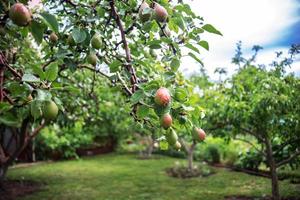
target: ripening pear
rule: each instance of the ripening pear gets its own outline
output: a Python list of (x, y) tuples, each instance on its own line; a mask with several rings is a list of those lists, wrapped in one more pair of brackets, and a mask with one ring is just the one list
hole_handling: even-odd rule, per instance
[(200, 128), (195, 127), (193, 130), (192, 134), (194, 139), (195, 140), (199, 142), (204, 141), (206, 137), (206, 134), (204, 130)]
[(102, 46), (102, 42), (101, 38), (99, 34), (95, 34), (92, 38), (91, 40), (91, 44), (94, 49), (100, 49)]
[(58, 112), (58, 108), (54, 101), (50, 101), (46, 103), (43, 108), (43, 117), (48, 120), (54, 120), (57, 116)]
[(154, 15), (155, 19), (159, 22), (165, 22), (167, 20), (168, 14), (166, 9), (157, 3), (155, 3), (154, 6)]
[(52, 43), (56, 43), (58, 40), (58, 36), (54, 33), (56, 32), (53, 32), (51, 33), (49, 38)]
[(143, 22), (149, 21), (152, 15), (153, 10), (150, 7), (148, 3), (144, 1), (141, 5), (139, 9), (139, 12), (138, 12), (140, 20)]
[(19, 26), (27, 26), (31, 22), (32, 16), (31, 18), (31, 13), (27, 7), (24, 4), (20, 3), (15, 3), (10, 9), (9, 13), (9, 17), (13, 22), (15, 24)]
[(172, 121), (172, 116), (168, 113), (164, 114), (161, 118), (161, 126), (165, 129), (167, 129), (171, 127), (172, 123), (173, 119)]
[(169, 144), (170, 145), (175, 145), (178, 139), (178, 137), (175, 131), (172, 129), (172, 130), (167, 132), (165, 136), (167, 141)]
[(155, 95), (155, 99), (154, 100), (157, 105), (162, 106), (166, 106), (170, 103), (171, 99), (171, 96), (168, 90), (169, 89), (167, 89), (163, 87), (162, 87), (158, 89)]
[(97, 55), (93, 53), (90, 53), (87, 57), (87, 62), (92, 65), (95, 66), (97, 63), (97, 59), (98, 61)]

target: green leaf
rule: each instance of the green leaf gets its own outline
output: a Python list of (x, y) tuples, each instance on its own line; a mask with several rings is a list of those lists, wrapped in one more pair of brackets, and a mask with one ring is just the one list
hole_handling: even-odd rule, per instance
[(9, 89), (10, 95), (18, 97), (21, 96), (23, 96), (23, 94), (28, 92), (29, 90), (29, 89), (25, 84), (21, 84), (17, 82), (10, 82), (12, 83), (8, 83), (7, 86), (8, 91)]
[(203, 62), (194, 54), (190, 52), (187, 54), (194, 59), (203, 66), (204, 66)]
[(207, 24), (205, 25), (201, 28), (210, 33), (212, 33), (217, 34), (222, 36), (222, 33), (215, 28), (215, 27), (210, 24)]
[(149, 42), (148, 41), (149, 48), (154, 49), (158, 49), (162, 48), (161, 43), (161, 41), (159, 40), (153, 40)]
[(159, 142), (159, 146), (161, 150), (168, 150), (169, 145), (167, 141), (163, 140)]
[(9, 110), (13, 107), (12, 105), (6, 102), (0, 102), (0, 113), (3, 113)]
[(110, 72), (113, 73), (119, 71), (119, 67), (122, 65), (122, 62), (118, 60), (114, 60), (109, 66), (110, 68)]
[(49, 91), (45, 90), (42, 90), (38, 89), (36, 90), (37, 94), (36, 100), (44, 101), (48, 101), (51, 100), (52, 95), (51, 94)]
[(200, 53), (197, 47), (196, 47), (189, 43), (188, 43), (184, 46), (198, 53)]
[(31, 102), (30, 107), (31, 115), (35, 118), (33, 119), (38, 119), (42, 114), (42, 101), (36, 100), (35, 100)]
[(147, 117), (150, 111), (150, 108), (149, 107), (145, 105), (140, 105), (142, 106), (139, 106), (137, 111), (137, 115), (139, 118), (143, 118)]
[(137, 91), (131, 96), (131, 100), (132, 104), (135, 104), (139, 102), (144, 96), (144, 91), (143, 90), (139, 90)]
[(38, 75), (41, 80), (44, 80), (45, 78), (45, 74), (43, 70), (40, 66), (41, 65), (31, 65), (31, 67), (33, 71), (33, 73)]
[(30, 26), (30, 30), (36, 42), (39, 44), (41, 43), (43, 39), (43, 35), (46, 28), (44, 27), (46, 26), (42, 26), (44, 25), (35, 21), (32, 21), (31, 25)]
[(46, 69), (46, 74), (45, 72), (46, 78), (49, 81), (53, 81), (57, 78), (58, 72), (58, 64), (55, 62), (51, 63)]
[(175, 99), (180, 102), (185, 102), (187, 97), (187, 93), (185, 89), (183, 88), (176, 88), (175, 93)]
[(46, 24), (50, 29), (57, 33), (59, 32), (58, 25), (58, 23), (54, 15), (50, 14), (46, 12), (44, 12), (40, 14), (43, 18)]
[(74, 40), (76, 43), (80, 43), (84, 41), (85, 41), (86, 37), (86, 32), (83, 30), (76, 28), (74, 28), (72, 32), (72, 36)]
[(203, 41), (198, 42), (198, 45), (202, 46), (204, 48), (208, 51), (209, 51), (209, 45), (207, 41), (201, 40)]
[(59, 98), (55, 97), (54, 96), (54, 100), (56, 104), (58, 107), (58, 109), (64, 112), (65, 110), (63, 106), (63, 104), (61, 100)]
[(186, 29), (184, 20), (183, 20), (182, 16), (179, 16), (174, 19), (176, 24), (181, 28), (179, 29), (182, 29), (184, 31)]
[(24, 74), (22, 78), (22, 81), (27, 82), (40, 82), (40, 79), (35, 76), (32, 74)]
[(170, 66), (173, 71), (177, 71), (180, 66), (180, 62), (177, 58), (173, 58), (171, 62)]
[(20, 121), (14, 114), (10, 113), (6, 113), (5, 115), (0, 116), (0, 124), (3, 124), (7, 126), (18, 127), (22, 124), (21, 123)]

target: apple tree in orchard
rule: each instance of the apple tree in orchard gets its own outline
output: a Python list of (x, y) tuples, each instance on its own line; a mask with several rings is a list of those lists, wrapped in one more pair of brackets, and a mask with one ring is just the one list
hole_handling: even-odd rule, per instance
[[(189, 117), (191, 122), (187, 126), (192, 130), (196, 126), (199, 119), (199, 108), (187, 99), (177, 99), (172, 97), (178, 92), (182, 96), (186, 96), (186, 84), (182, 75), (178, 70), (183, 56), (189, 56), (200, 63), (198, 56), (202, 47), (207, 48), (208, 43), (201, 38), (201, 34), (206, 32), (222, 35), (219, 31), (209, 24), (205, 24), (202, 18), (194, 14), (189, 6), (181, 1), (149, 1), (93, 0), (25, 1), (5, 0), (0, 2), (0, 127), (0, 180), (3, 180), (7, 168), (44, 126), (54, 122), (59, 115), (73, 115), (65, 110), (58, 91), (71, 91), (79, 83), (63, 82), (63, 77), (72, 78), (75, 71), (82, 70), (89, 70), (111, 82), (111, 86), (120, 89), (126, 97), (130, 110), (129, 115), (144, 128), (152, 127), (168, 129), (163, 134), (172, 134), (173, 139), (177, 138), (176, 127), (179, 118), (183, 116)], [(73, 98), (72, 94), (66, 92), (69, 98)]]

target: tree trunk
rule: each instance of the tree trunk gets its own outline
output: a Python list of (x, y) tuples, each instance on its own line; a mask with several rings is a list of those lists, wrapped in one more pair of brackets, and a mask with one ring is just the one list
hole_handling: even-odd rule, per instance
[(188, 170), (191, 171), (193, 170), (193, 161), (194, 149), (196, 144), (194, 141), (188, 150), (187, 149), (188, 159)]
[(149, 158), (152, 156), (153, 149), (154, 145), (154, 141), (152, 137), (150, 136), (148, 136), (148, 142), (147, 140), (148, 145), (146, 149), (146, 157)]
[(276, 164), (273, 155), (272, 146), (270, 140), (266, 138), (265, 145), (266, 143), (266, 149), (268, 164), (270, 168), (270, 171), (272, 183), (272, 199), (275, 200), (280, 200), (279, 187), (278, 178), (276, 168)]
[(194, 152), (190, 151), (188, 153), (188, 167), (189, 171), (192, 171), (193, 167), (193, 153)]
[(7, 173), (8, 166), (5, 165), (1, 165), (0, 168), (0, 191), (5, 189), (3, 187), (3, 182), (6, 176), (6, 171)]

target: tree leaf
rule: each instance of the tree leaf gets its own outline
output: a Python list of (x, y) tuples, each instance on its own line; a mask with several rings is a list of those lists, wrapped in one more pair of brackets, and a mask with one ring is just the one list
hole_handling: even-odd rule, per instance
[(57, 78), (58, 70), (58, 66), (56, 62), (54, 62), (50, 64), (46, 69), (46, 74), (45, 72), (46, 78), (49, 81), (53, 81)]
[(215, 27), (210, 24), (207, 24), (205, 25), (201, 28), (210, 33), (212, 33), (217, 34), (223, 36), (221, 32), (216, 29)]
[(173, 71), (177, 71), (180, 66), (180, 62), (177, 58), (173, 58), (170, 64), (170, 66)]
[(137, 91), (131, 96), (131, 100), (132, 104), (135, 104), (139, 102), (144, 96), (144, 91), (143, 90), (139, 90)]
[(35, 76), (32, 74), (24, 74), (22, 78), (22, 81), (27, 82), (40, 82), (40, 79)]
[(161, 41), (159, 40), (153, 40), (149, 42), (148, 41), (149, 48), (154, 49), (158, 49), (162, 48), (161, 43)]
[(22, 124), (21, 123), (19, 119), (14, 115), (11, 113), (7, 113), (4, 115), (0, 116), (0, 124), (3, 124), (7, 126), (18, 127)]
[(204, 66), (203, 62), (194, 54), (190, 52), (187, 54), (194, 59), (203, 66)]
[(207, 41), (203, 40), (199, 42), (198, 41), (198, 45), (202, 46), (204, 48), (208, 51), (209, 51), (209, 45)]
[(122, 64), (122, 62), (118, 60), (114, 60), (109, 66), (110, 68), (110, 72), (114, 73), (115, 72), (119, 71), (119, 68)]
[(137, 111), (137, 115), (139, 118), (143, 118), (147, 117), (150, 111), (150, 108), (149, 107), (145, 105), (140, 105), (142, 106), (139, 106)]
[(159, 142), (159, 146), (161, 150), (168, 150), (169, 146), (168, 142), (164, 140), (163, 140)]
[(6, 102), (0, 102), (0, 113), (3, 113), (9, 110), (13, 107), (12, 105)]
[(36, 100), (44, 101), (48, 101), (51, 100), (52, 95), (51, 94), (49, 91), (45, 90), (43, 90), (37, 89), (36, 91), (37, 93)]
[(34, 118), (34, 119), (38, 119), (42, 114), (42, 101), (36, 100), (35, 100), (31, 102), (30, 106), (30, 110), (31, 114)]
[(86, 33), (85, 31), (78, 28), (74, 28), (72, 32), (72, 36), (74, 40), (76, 43), (80, 43), (84, 41), (85, 41), (86, 37)]
[(47, 24), (50, 29), (57, 33), (59, 32), (58, 23), (54, 15), (51, 14), (46, 12), (44, 12), (40, 14), (43, 18), (45, 23)]
[(47, 27), (43, 26), (44, 25), (35, 21), (32, 21), (31, 25), (30, 26), (30, 30), (36, 42), (39, 44), (42, 42), (43, 38), (43, 34), (46, 28)]
[(186, 47), (198, 53), (200, 53), (197, 47), (196, 47), (189, 43), (188, 43), (184, 45), (186, 46), (184, 47)]

